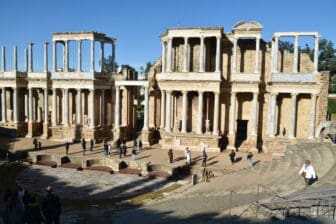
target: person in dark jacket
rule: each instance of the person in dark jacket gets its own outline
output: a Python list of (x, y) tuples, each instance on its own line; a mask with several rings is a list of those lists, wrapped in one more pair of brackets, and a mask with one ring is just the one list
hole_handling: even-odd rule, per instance
[(59, 223), (61, 212), (61, 207), (60, 198), (56, 195), (52, 193), (52, 189), (51, 186), (48, 186), (47, 189), (47, 193), (42, 202), (42, 211), (46, 219), (46, 224), (59, 224), (60, 222)]
[[(92, 152), (93, 151), (94, 143), (93, 139), (91, 137), (90, 142), (90, 151)], [(105, 139), (104, 142), (105, 144)]]
[(24, 217), (24, 219), (25, 223), (30, 224), (41, 224), (42, 220), (41, 210), (39, 206), (36, 202), (36, 201), (35, 197), (31, 196), (28, 203), (25, 208)]
[(65, 143), (66, 155), (68, 155), (69, 151), (69, 149), (70, 143), (68, 142)]
[(234, 150), (233, 149), (229, 155), (232, 166), (233, 165), (235, 161), (235, 156), (236, 154)]
[(86, 147), (86, 142), (84, 137), (82, 140), (82, 144), (81, 142), (82, 146), (82, 150), (84, 156), (85, 155)]

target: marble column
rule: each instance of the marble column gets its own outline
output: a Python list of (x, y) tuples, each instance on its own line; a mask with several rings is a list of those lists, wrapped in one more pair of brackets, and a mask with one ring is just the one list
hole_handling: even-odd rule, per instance
[(90, 89), (90, 100), (91, 108), (89, 107), (91, 109), (89, 113), (90, 113), (90, 128), (95, 128), (95, 91), (94, 89)]
[(160, 111), (161, 113), (160, 118), (160, 127), (162, 130), (165, 126), (165, 90), (161, 90), (161, 106)]
[(314, 43), (315, 41), (314, 46), (314, 73), (317, 73), (318, 71), (318, 63), (319, 47), (319, 37), (320, 36), (316, 35), (314, 41), (315, 39)]
[(169, 38), (168, 41), (168, 45), (167, 49), (168, 47), (167, 52), (168, 52), (167, 55), (167, 67), (166, 71), (168, 72), (172, 72), (172, 38)]
[(2, 100), (1, 98), (2, 107), (1, 105), (2, 111), (2, 121), (3, 123), (7, 122), (7, 111), (6, 96), (6, 89), (4, 88), (2, 88), (2, 95), (1, 93)]
[(69, 126), (69, 89), (63, 89), (63, 109), (62, 107), (63, 111), (63, 125), (65, 126)]
[(18, 70), (17, 55), (17, 46), (14, 46), (13, 53), (13, 70), (16, 71)]
[(48, 122), (48, 90), (46, 87), (44, 90), (44, 124), (46, 124), (47, 126)]
[(29, 68), (28, 61), (28, 50), (26, 47), (24, 52), (25, 56), (24, 54), (25, 58), (25, 72), (28, 72), (28, 66)]
[(28, 100), (29, 107), (28, 116), (29, 114), (28, 118), (29, 116), (28, 120), (29, 122), (33, 122), (33, 90), (34, 89), (30, 88), (27, 90), (29, 91)]
[(199, 91), (198, 94), (198, 125), (197, 134), (202, 134), (203, 132), (203, 104), (203, 91)]
[(294, 47), (294, 51), (293, 66), (293, 73), (298, 73), (298, 60), (299, 54), (298, 56), (298, 51), (299, 45), (298, 47), (299, 36), (297, 35), (295, 35)]
[(77, 112), (76, 110), (77, 114), (77, 124), (81, 125), (82, 123), (82, 96), (81, 89), (77, 89)]
[(259, 61), (260, 45), (260, 38), (258, 38), (260, 37), (256, 38), (256, 44), (255, 59), (255, 73), (259, 73)]
[(52, 94), (52, 126), (56, 126), (57, 124), (57, 110), (58, 112), (57, 103), (57, 91), (55, 87), (52, 91), (53, 91)]
[(103, 89), (101, 90), (100, 105), (100, 126), (103, 127), (105, 126), (105, 89)]
[(18, 99), (18, 90), (17, 88), (13, 88), (13, 119), (14, 123), (17, 123), (18, 121), (18, 103), (17, 105)]
[(188, 72), (188, 37), (184, 37), (184, 61), (183, 72)]
[(82, 46), (82, 40), (78, 40), (77, 43), (77, 72), (81, 72), (82, 70), (82, 52), (81, 54)]
[(115, 101), (115, 122), (114, 127), (115, 129), (119, 129), (120, 125), (120, 86), (116, 86), (115, 89), (116, 91), (115, 98), (116, 96)]
[(101, 62), (101, 66), (100, 70), (102, 70), (99, 72), (103, 72), (104, 70), (104, 42), (100, 42), (101, 46), (101, 56), (100, 54)]
[(270, 97), (269, 112), (269, 120), (268, 124), (269, 134), (270, 137), (274, 137), (275, 136), (276, 116), (276, 103), (277, 93), (270, 93)]
[(219, 92), (214, 92), (214, 110), (213, 131), (213, 135), (218, 135), (218, 128), (219, 112)]
[(29, 43), (29, 63), (28, 72), (33, 72), (33, 43)]
[(238, 39), (234, 37), (233, 40), (233, 46), (232, 61), (232, 73), (237, 73), (237, 47)]
[(6, 57), (5, 50), (5, 46), (2, 46), (1, 50), (2, 52), (2, 71), (1, 69), (2, 72), (6, 71)]
[(162, 67), (162, 73), (163, 73), (167, 70), (165, 69), (166, 67), (166, 62), (165, 47), (165, 41), (162, 41), (162, 55), (161, 59)]
[(317, 95), (315, 94), (311, 94), (311, 105), (310, 122), (310, 128), (309, 139), (314, 139), (315, 137), (315, 125), (316, 115), (316, 111)]
[(148, 130), (149, 126), (148, 114), (149, 104), (149, 98), (148, 87), (145, 87), (144, 92), (144, 98), (145, 102), (144, 107), (144, 123), (143, 130), (146, 131)]
[(24, 112), (25, 122), (28, 122), (28, 113), (29, 109), (28, 104), (28, 94), (29, 93), (25, 92), (24, 97)]
[(216, 62), (215, 69), (216, 72), (220, 72), (220, 66), (221, 62), (220, 64), (221, 54), (221, 36), (216, 36), (216, 59), (215, 64)]
[(57, 46), (56, 48), (57, 42), (55, 41), (53, 41), (53, 72), (56, 72), (57, 70)]
[(231, 94), (230, 111), (229, 128), (229, 135), (235, 135), (235, 130), (236, 114), (236, 94), (237, 94), (236, 92), (232, 92)]
[(273, 55), (272, 60), (272, 71), (273, 73), (277, 73), (278, 71), (278, 46), (279, 38), (280, 37), (276, 36), (275, 35), (274, 40), (272, 43), (272, 51)]
[(290, 139), (294, 139), (295, 137), (296, 121), (297, 102), (297, 93), (291, 93), (291, 103), (290, 120), (289, 137)]
[(91, 66), (90, 71), (93, 72), (95, 71), (95, 41), (93, 40), (91, 40), (91, 51), (90, 53), (91, 57), (90, 61), (91, 59)]
[(252, 136), (256, 136), (257, 135), (258, 123), (258, 94), (257, 92), (253, 92), (252, 106), (251, 111), (251, 134)]
[(200, 39), (200, 47), (199, 62), (199, 72), (204, 72), (204, 36), (201, 36)]
[(63, 71), (68, 72), (69, 68), (69, 49), (68, 42), (70, 41), (66, 40), (64, 42), (63, 60)]
[(188, 100), (188, 91), (182, 91), (183, 96), (182, 101), (182, 127), (181, 131), (182, 133), (186, 133), (187, 131), (187, 118), (188, 120), (187, 116)]
[(171, 90), (166, 90), (167, 97), (166, 100), (166, 125), (165, 129), (166, 127), (166, 132), (170, 133), (171, 131), (171, 92), (172, 94)]
[(50, 43), (46, 42), (44, 44), (44, 70), (42, 71), (47, 72), (48, 72), (48, 44)]
[(112, 43), (112, 72), (114, 72), (115, 74), (116, 70), (115, 57), (116, 52), (115, 54), (115, 43)]

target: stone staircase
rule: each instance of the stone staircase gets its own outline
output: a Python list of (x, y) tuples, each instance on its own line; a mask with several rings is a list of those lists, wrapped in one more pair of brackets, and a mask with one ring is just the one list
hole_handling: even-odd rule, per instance
[(250, 204), (256, 200), (269, 199), (277, 195), (282, 196), (305, 190), (305, 183), (303, 179), (298, 173), (304, 163), (305, 160), (309, 159), (314, 167), (319, 177), (319, 181), (308, 188), (336, 185), (336, 165), (335, 161), (336, 155), (336, 147), (328, 143), (299, 143), (301, 144), (288, 145), (283, 158), (261, 163), (253, 167), (248, 168), (213, 179), (210, 184), (202, 182), (184, 192), (185, 196), (199, 195), (206, 197), (220, 196), (226, 199), (231, 192), (234, 191), (233, 197), (235, 201), (235, 206), (241, 206), (246, 205), (246, 200), (244, 195), (250, 194), (255, 196), (251, 198)]

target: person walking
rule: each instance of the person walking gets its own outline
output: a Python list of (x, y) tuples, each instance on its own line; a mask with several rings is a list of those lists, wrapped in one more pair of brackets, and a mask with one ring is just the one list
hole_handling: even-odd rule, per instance
[(208, 158), (207, 154), (205, 150), (205, 149), (204, 147), (202, 154), (202, 167), (206, 167), (207, 158)]
[(70, 143), (68, 142), (65, 143), (65, 147), (66, 155), (70, 154), (69, 153), (69, 151)]
[(42, 146), (40, 140), (38, 143), (38, 150), (41, 150)]
[(5, 223), (12, 224), (23, 224), (24, 222), (24, 206), (22, 202), (20, 200), (18, 196), (18, 193), (14, 193), (13, 195), (12, 193), (7, 202), (4, 215), (4, 219)]
[(38, 141), (35, 137), (33, 141), (34, 149), (37, 150), (38, 148)]
[(141, 140), (139, 140), (138, 146), (139, 148), (140, 153), (142, 150), (143, 145)]
[(301, 169), (299, 172), (300, 175), (304, 178), (306, 186), (312, 185), (317, 179), (317, 176), (314, 168), (311, 164), (310, 160), (306, 160)]
[(133, 146), (133, 148), (131, 152), (132, 156), (132, 159), (135, 160), (136, 160), (136, 146)]
[[(94, 143), (93, 139), (91, 137), (90, 142), (90, 151), (92, 152), (93, 151)], [(104, 139), (104, 143), (105, 145), (105, 141)]]
[(106, 142), (104, 141), (103, 150), (104, 150), (104, 154), (107, 158), (108, 154), (108, 146)]
[(235, 161), (235, 158), (236, 154), (234, 150), (232, 150), (229, 155), (232, 166), (233, 165)]
[(127, 152), (127, 148), (125, 143), (124, 142), (122, 143), (123, 147), (122, 148), (123, 152), (123, 156), (126, 157)]
[(116, 146), (118, 147), (119, 155), (120, 160), (122, 157), (123, 151), (121, 145)]
[(187, 146), (186, 153), (186, 164), (189, 165), (191, 164), (191, 152), (189, 148)]
[(168, 151), (169, 162), (172, 163), (173, 163), (173, 151), (171, 147)]
[(83, 156), (85, 156), (86, 148), (86, 142), (85, 138), (82, 138), (82, 148)]
[(47, 224), (58, 224), (60, 223), (61, 207), (60, 199), (58, 195), (53, 194), (51, 185), (50, 187), (49, 185), (47, 188), (47, 193), (45, 197), (43, 198), (42, 203), (42, 211), (46, 219), (45, 222)]
[(247, 162), (249, 167), (252, 167), (253, 165), (253, 156), (252, 152), (249, 152), (247, 155)]

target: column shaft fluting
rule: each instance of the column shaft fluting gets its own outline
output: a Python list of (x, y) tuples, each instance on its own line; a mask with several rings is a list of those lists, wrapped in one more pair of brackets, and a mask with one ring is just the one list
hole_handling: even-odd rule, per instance
[(198, 134), (202, 134), (203, 132), (203, 93), (204, 92), (200, 91), (198, 93), (198, 128), (197, 132)]
[(94, 72), (95, 70), (95, 41), (92, 40), (91, 43), (91, 54), (90, 52), (91, 56), (91, 72)]
[(115, 43), (112, 43), (112, 72), (116, 72), (116, 68), (115, 57), (116, 52), (115, 54)]
[(187, 131), (187, 114), (188, 100), (187, 91), (182, 91), (183, 96), (182, 103), (182, 128), (181, 132), (184, 133), (188, 132)]
[(14, 123), (17, 123), (18, 121), (18, 103), (17, 105), (18, 99), (18, 90), (17, 88), (13, 88), (13, 117)]
[(219, 92), (214, 92), (214, 111), (213, 130), (213, 134), (216, 135), (218, 134), (218, 128), (219, 112)]
[(233, 47), (232, 62), (232, 73), (237, 73), (237, 45), (238, 39), (234, 37), (233, 42)]
[(252, 123), (251, 128), (252, 126), (251, 131), (251, 135), (252, 135), (256, 136), (257, 134), (258, 115), (258, 94), (257, 92), (253, 92), (252, 108), (251, 113), (252, 111), (251, 115), (251, 119)]
[(188, 67), (187, 69), (188, 65), (188, 37), (185, 37), (184, 40), (184, 59), (183, 72), (188, 72)]
[(44, 72), (48, 72), (48, 44), (47, 41), (44, 45)]
[(52, 98), (52, 126), (56, 126), (57, 124), (57, 110), (58, 112), (57, 103), (57, 96), (56, 92), (57, 92), (55, 88), (53, 89)]
[(32, 122), (33, 120), (33, 89), (31, 88), (28, 89), (29, 93), (28, 99), (29, 109), (29, 113), (28, 111), (29, 118), (29, 120), (28, 118), (29, 122)]
[(255, 60), (255, 73), (259, 73), (259, 60), (260, 44), (260, 38), (256, 38), (256, 45)]
[(69, 51), (68, 42), (69, 42), (67, 39), (65, 42), (64, 40), (64, 44), (63, 59), (64, 59), (63, 62), (63, 71), (68, 72), (69, 68), (69, 63), (68, 65), (69, 59)]
[(167, 53), (168, 51), (167, 58), (167, 72), (172, 72), (172, 40), (170, 37), (168, 40), (168, 46)]
[(24, 57), (25, 55), (25, 72), (28, 72), (28, 66), (29, 68), (28, 61), (28, 50), (26, 47), (24, 53), (25, 53)]
[(28, 72), (33, 72), (33, 43), (30, 43), (29, 46), (29, 63)]
[(96, 90), (92, 89), (90, 91), (90, 99), (91, 97), (90, 102), (91, 106), (90, 115), (90, 127), (93, 128), (95, 127), (95, 91)]
[(161, 59), (162, 67), (162, 72), (165, 72), (166, 70), (166, 57), (165, 53), (166, 55), (165, 51), (166, 53), (165, 47), (166, 49), (165, 44), (166, 46), (165, 41), (162, 41), (162, 55)]
[(277, 94), (275, 93), (271, 93), (270, 97), (269, 112), (269, 123), (268, 127), (269, 131), (269, 135), (270, 137), (274, 137), (275, 136), (275, 132), (276, 118), (275, 119), (276, 111), (276, 102)]
[(319, 36), (317, 35), (315, 36), (314, 51), (314, 72), (317, 73), (318, 71), (318, 63), (319, 47)]
[(236, 114), (236, 92), (232, 92), (231, 94), (230, 111), (229, 128), (229, 135), (233, 135), (235, 134), (235, 130)]
[(24, 112), (25, 122), (28, 122), (28, 109), (29, 111), (28, 104), (28, 94), (29, 93), (25, 92), (24, 97)]
[(166, 99), (166, 125), (165, 129), (166, 127), (166, 132), (171, 132), (171, 91), (167, 90), (166, 93), (167, 94)]
[(115, 123), (114, 127), (117, 129), (119, 128), (120, 124), (120, 86), (116, 86), (115, 88), (116, 92), (115, 98), (116, 96), (115, 103)]
[(63, 109), (62, 107), (63, 111), (63, 125), (65, 126), (69, 126), (69, 89), (63, 89)]
[(6, 57), (5, 50), (5, 46), (2, 46), (1, 50), (2, 52), (2, 68), (1, 68), (3, 72), (6, 71)]
[(53, 41), (53, 71), (56, 72), (57, 70), (57, 50), (56, 46), (57, 42), (55, 41)]
[(298, 73), (298, 59), (299, 55), (298, 54), (298, 47), (299, 47), (298, 45), (299, 37), (296, 35), (294, 39), (295, 39), (294, 44), (294, 51), (293, 66), (293, 73)]
[(81, 72), (82, 70), (82, 52), (81, 54), (82, 46), (82, 40), (78, 40), (77, 43), (78, 47), (77, 45), (77, 72)]
[(77, 124), (82, 124), (82, 96), (81, 89), (77, 89)]
[(101, 127), (105, 126), (105, 90), (103, 89), (101, 90), (100, 105), (100, 126), (103, 126)]
[(145, 99), (143, 100), (145, 100), (144, 104), (145, 102), (144, 107), (144, 125), (143, 130), (146, 130), (144, 131), (148, 130), (149, 126), (148, 114), (149, 98), (148, 87), (145, 87), (144, 92)]
[(272, 71), (273, 73), (277, 73), (278, 71), (278, 44), (279, 38), (280, 37), (276, 36), (275, 35), (274, 40), (272, 43), (272, 51), (273, 55), (272, 60)]
[(104, 70), (104, 42), (101, 42), (101, 56), (100, 54), (101, 60), (101, 68), (100, 69), (102, 73)]
[(44, 90), (44, 124), (48, 124), (48, 90), (46, 87)]
[(2, 100), (1, 98), (2, 108), (2, 121), (4, 124), (7, 120), (7, 109), (6, 105), (7, 107), (6, 102), (6, 89), (4, 88), (2, 88), (2, 92), (1, 94)]
[(18, 70), (17, 55), (17, 46), (14, 46), (13, 53), (13, 61), (14, 59), (13, 66), (13, 70), (16, 71)]
[(204, 72), (204, 38), (205, 37), (201, 36), (200, 41), (200, 48), (199, 63), (199, 72)]
[(165, 126), (165, 92), (163, 89), (161, 92), (161, 106), (160, 110), (161, 114), (160, 119), (160, 128), (164, 128)]

